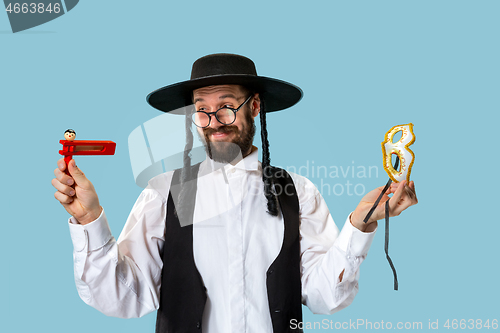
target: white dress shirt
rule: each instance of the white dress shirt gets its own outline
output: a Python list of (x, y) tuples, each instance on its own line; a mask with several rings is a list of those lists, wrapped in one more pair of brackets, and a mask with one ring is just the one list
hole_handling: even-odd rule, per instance
[[(208, 291), (202, 325), (203, 331), (208, 333), (259, 332), (273, 332), (266, 287), (266, 271), (280, 251), (284, 235), (283, 216), (273, 217), (266, 212), (266, 200), (263, 193), (262, 172), (255, 147), (252, 153), (235, 165), (228, 164), (218, 168), (208, 157), (200, 166), (193, 229), (193, 245), (195, 264)], [(74, 218), (70, 219), (70, 231), (74, 247), (74, 272), (78, 292), (83, 301), (107, 315), (125, 318), (140, 317), (159, 308), (161, 274), (163, 263), (160, 255), (163, 249), (167, 201), (173, 172), (167, 172), (152, 179), (135, 204), (118, 241), (113, 238), (104, 213), (90, 224), (80, 225)], [(337, 228), (321, 195), (312, 183), (304, 177), (290, 173), (295, 184), (300, 206), (300, 234), (302, 301), (313, 313), (331, 314), (350, 305), (358, 290), (359, 268), (366, 255), (376, 232), (364, 233), (352, 226), (348, 218), (341, 232)], [(338, 280), (343, 270), (343, 279)]]

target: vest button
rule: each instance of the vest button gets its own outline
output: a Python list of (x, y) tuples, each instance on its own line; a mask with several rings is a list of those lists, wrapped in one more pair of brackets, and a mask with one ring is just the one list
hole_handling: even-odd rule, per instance
[(199, 320), (196, 325), (196, 328), (199, 329), (201, 328), (201, 323)]
[(270, 269), (268, 272), (268, 274), (271, 274), (275, 271), (271, 269)]
[(274, 310), (275, 313), (279, 313), (282, 311), (279, 309)]

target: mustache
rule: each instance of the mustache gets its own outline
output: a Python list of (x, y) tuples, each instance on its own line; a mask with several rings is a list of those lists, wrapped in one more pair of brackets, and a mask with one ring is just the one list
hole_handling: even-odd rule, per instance
[(222, 126), (216, 129), (210, 128), (205, 128), (204, 127), (203, 132), (206, 138), (215, 133), (226, 133), (224, 134), (234, 133), (238, 134), (239, 132), (238, 127), (234, 125), (225, 125), (227, 126)]

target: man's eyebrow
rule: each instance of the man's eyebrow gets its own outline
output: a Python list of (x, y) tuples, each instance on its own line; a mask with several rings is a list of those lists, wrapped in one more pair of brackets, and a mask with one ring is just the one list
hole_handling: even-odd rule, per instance
[(226, 94), (219, 97), (220, 100), (227, 98), (232, 98), (237, 100), (236, 96), (233, 94)]
[[(232, 98), (236, 100), (237, 100), (236, 96), (233, 94), (226, 94), (218, 97), (220, 98), (218, 99), (222, 100), (226, 98)], [(196, 104), (198, 102), (203, 102), (204, 100), (203, 98), (199, 97), (195, 99), (194, 99), (193, 103)]]

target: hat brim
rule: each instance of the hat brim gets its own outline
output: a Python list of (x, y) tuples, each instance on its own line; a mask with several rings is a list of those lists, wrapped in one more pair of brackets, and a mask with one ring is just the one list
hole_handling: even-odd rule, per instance
[(234, 84), (245, 86), (249, 89), (259, 93), (265, 101), (265, 108), (266, 112), (272, 112), (282, 110), (290, 107), (299, 102), (303, 94), (302, 90), (298, 87), (287, 82), (276, 79), (260, 76), (238, 74), (240, 75), (231, 75), (215, 75), (181, 82), (163, 87), (154, 91), (148, 95), (146, 99), (149, 104), (160, 111), (169, 112), (176, 114), (183, 114), (187, 111), (183, 108), (192, 104), (192, 94), (193, 90), (211, 85)]

